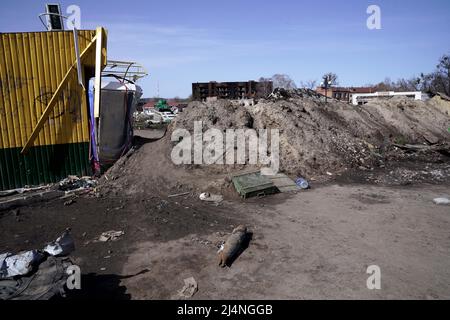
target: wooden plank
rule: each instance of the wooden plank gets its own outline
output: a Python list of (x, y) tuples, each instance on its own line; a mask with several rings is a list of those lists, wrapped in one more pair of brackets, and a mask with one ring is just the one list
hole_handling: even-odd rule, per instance
[[(63, 79), (58, 86), (52, 97), (50, 101), (47, 105), (26, 143), (22, 149), (21, 154), (27, 153), (29, 149), (32, 145), (46, 122), (50, 113), (53, 109), (58, 99), (58, 97), (69, 79), (71, 74), (76, 68), (77, 61), (75, 61), (66, 73)], [(83, 51), (80, 56), (80, 60), (89, 52), (95, 42), (96, 42), (97, 34)]]
[(95, 70), (94, 93), (94, 117), (98, 119), (100, 111), (101, 87), (101, 82), (102, 60), (102, 51), (103, 33), (102, 28), (98, 27), (96, 31), (97, 43), (96, 43), (95, 66)]
[(281, 192), (288, 192), (297, 191), (300, 189), (299, 188), (294, 181), (284, 174), (280, 173), (272, 176), (266, 176), (280, 191)]

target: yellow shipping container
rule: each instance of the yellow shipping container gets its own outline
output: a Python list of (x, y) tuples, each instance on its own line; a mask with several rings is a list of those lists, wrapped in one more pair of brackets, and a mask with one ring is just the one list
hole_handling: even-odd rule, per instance
[[(88, 94), (79, 83), (75, 63), (76, 57), (73, 31), (59, 31), (55, 32), (0, 33), (0, 129), (1, 133), (0, 146), (0, 190), (8, 189), (60, 180), (70, 174), (85, 175), (90, 173), (89, 154), (89, 113)], [(95, 30), (78, 31), (78, 40), (80, 52), (86, 51), (82, 59), (82, 73), (85, 84), (95, 73)], [(66, 78), (55, 98), (56, 102), (43, 127), (36, 129), (39, 133), (25, 154), (20, 152), (30, 138), (42, 114), (62, 82)], [(101, 47), (106, 60), (106, 41), (105, 37)]]

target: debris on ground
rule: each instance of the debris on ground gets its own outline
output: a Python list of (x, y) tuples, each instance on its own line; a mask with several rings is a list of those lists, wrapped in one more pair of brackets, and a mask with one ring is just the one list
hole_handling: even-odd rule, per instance
[(49, 185), (45, 185), (36, 187), (27, 187), (0, 191), (0, 197), (4, 197), (16, 194), (21, 194), (34, 191), (37, 191), (49, 189), (52, 185), (51, 184), (47, 184)]
[(28, 275), (12, 277), (0, 280), (0, 300), (48, 300), (56, 296), (64, 297), (66, 294), (65, 290), (68, 277), (66, 270), (73, 264), (68, 257), (56, 257), (50, 256), (40, 263), (36, 271), (34, 271)]
[(169, 202), (165, 200), (161, 200), (159, 204), (155, 207), (159, 210), (161, 210), (165, 208), (169, 205)]
[(98, 241), (102, 242), (113, 241), (117, 241), (123, 234), (124, 236), (124, 231), (118, 231), (110, 230), (112, 231), (107, 231), (102, 233), (98, 239)]
[[(173, 122), (169, 127), (169, 135), (176, 129), (185, 129), (192, 133), (195, 121), (202, 121), (204, 131), (210, 128), (215, 128), (223, 131), (229, 129), (278, 129), (280, 133), (280, 171), (289, 175), (302, 177), (319, 176), (333, 172), (334, 175), (352, 168), (357, 169), (362, 166), (369, 169), (383, 164), (387, 160), (411, 156), (403, 154), (408, 151), (400, 148), (395, 145), (409, 145), (428, 144), (427, 140), (438, 145), (422, 150), (437, 157), (438, 153), (447, 150), (448, 134), (447, 129), (450, 125), (450, 116), (442, 111), (433, 101), (414, 101), (404, 98), (395, 98), (387, 100), (375, 99), (364, 105), (356, 106), (331, 99), (325, 104), (323, 96), (311, 90), (302, 89), (292, 90), (276, 89), (268, 99), (261, 99), (253, 106), (244, 107), (233, 101), (220, 100), (209, 102), (192, 102)], [(227, 171), (224, 165), (199, 165), (206, 173)], [(242, 166), (236, 165), (232, 169), (242, 169)]]
[(0, 255), (0, 279), (12, 277), (21, 275), (25, 275), (32, 271), (32, 269), (38, 265), (44, 258), (43, 254), (36, 250), (32, 250), (21, 253), (15, 255), (11, 253), (5, 253)]
[(295, 182), (298, 187), (302, 189), (306, 189), (310, 188), (309, 184), (307, 180), (301, 177), (300, 177), (296, 179)]
[(449, 198), (441, 197), (439, 198), (437, 198), (433, 199), (434, 203), (438, 205), (448, 205), (450, 204), (450, 200)]
[(50, 243), (42, 250), (52, 256), (64, 256), (70, 254), (73, 250), (74, 252), (75, 248), (74, 241), (70, 233), (70, 229), (67, 229), (64, 233), (53, 242)]
[(275, 88), (272, 93), (268, 97), (268, 99), (273, 100), (281, 100), (293, 98), (299, 99), (300, 98), (313, 99), (317, 101), (323, 102), (333, 100), (311, 89), (304, 88), (290, 89), (289, 90), (282, 88)]
[[(429, 164), (432, 171), (441, 171), (443, 176), (431, 174), (426, 177), (427, 182), (450, 181), (450, 171), (443, 168), (449, 159), (448, 143), (449, 139), (450, 115), (447, 111), (448, 102), (431, 99), (427, 101), (414, 101), (406, 98), (374, 99), (363, 105), (354, 105), (332, 99), (325, 103), (325, 97), (311, 90), (290, 90), (276, 89), (268, 99), (260, 99), (253, 105), (243, 105), (237, 101), (221, 99), (205, 102), (193, 101), (169, 125), (165, 136), (151, 145), (141, 145), (129, 161), (117, 163), (105, 176), (98, 191), (102, 194), (111, 193), (115, 195), (122, 193), (132, 195), (145, 192), (152, 184), (157, 184), (160, 195), (165, 196), (178, 194), (175, 181), (183, 181), (193, 186), (192, 190), (206, 190), (226, 197), (236, 185), (234, 176), (244, 172), (262, 171), (268, 164), (249, 164), (247, 149), (245, 163), (225, 164), (199, 164), (195, 163), (176, 165), (171, 161), (171, 152), (177, 143), (171, 140), (172, 133), (179, 129), (187, 130), (192, 136), (195, 121), (202, 121), (202, 133), (212, 128), (225, 132), (229, 130), (256, 130), (257, 136), (260, 129), (277, 129), (279, 133), (279, 171), (290, 177), (301, 177), (307, 181), (324, 182), (340, 178), (343, 174), (356, 172), (365, 182), (402, 184), (406, 179), (384, 177), (389, 174), (388, 167), (392, 167), (394, 172), (405, 162), (417, 163), (417, 167), (423, 167)], [(253, 196), (278, 192), (275, 186), (263, 192), (253, 192)], [(154, 170), (142, 170), (142, 164), (151, 164)], [(246, 192), (237, 191), (241, 196), (246, 197)], [(223, 150), (228, 150), (225, 138)]]
[(199, 195), (200, 200), (205, 201), (219, 203), (223, 201), (223, 196), (221, 195), (215, 194), (211, 194), (207, 192), (204, 192)]
[(243, 226), (244, 225), (240, 225), (234, 229), (232, 233), (225, 242), (220, 248), (218, 252), (219, 266), (223, 267), (227, 266), (231, 266), (232, 263), (237, 256), (239, 252), (243, 250), (243, 246), (247, 238), (247, 227)]
[(69, 200), (64, 202), (64, 206), (68, 206), (76, 202), (72, 199)]
[(184, 279), (184, 285), (183, 287), (174, 298), (177, 299), (188, 299), (192, 297), (198, 290), (198, 286), (196, 281), (193, 276), (188, 278)]
[(191, 193), (189, 192), (182, 192), (184, 193), (172, 194), (168, 196), (169, 198), (174, 197), (176, 197), (188, 195)]
[(59, 190), (67, 192), (80, 191), (78, 190), (90, 189), (94, 188), (97, 184), (97, 181), (88, 176), (79, 177), (71, 175), (68, 176), (68, 177), (59, 182)]
[(64, 287), (68, 278), (67, 269), (72, 263), (66, 256), (75, 249), (73, 239), (70, 235), (70, 231), (68, 228), (61, 236), (41, 250), (31, 250), (23, 252), (17, 254), (7, 253), (0, 254), (0, 300), (32, 300), (49, 299), (59, 294), (64, 296)]

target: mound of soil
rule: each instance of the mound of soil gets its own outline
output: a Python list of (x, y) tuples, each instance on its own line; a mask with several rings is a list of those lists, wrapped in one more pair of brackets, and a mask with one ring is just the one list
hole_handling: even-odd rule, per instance
[[(437, 152), (409, 152), (396, 146), (408, 144), (441, 145), (448, 146), (450, 135), (447, 130), (450, 126), (450, 117), (442, 103), (432, 99), (426, 102), (399, 98), (394, 98), (387, 100), (374, 100), (362, 106), (355, 106), (330, 99), (326, 104), (323, 97), (307, 90), (276, 92), (253, 105), (245, 105), (237, 101), (220, 100), (209, 102), (193, 102), (178, 115), (170, 125), (164, 138), (156, 142), (144, 145), (120, 168), (114, 168), (106, 175), (113, 175), (128, 191), (137, 192), (156, 182), (161, 190), (175, 187), (180, 190), (193, 190), (200, 185), (202, 190), (211, 184), (218, 184), (216, 189), (223, 189), (221, 185), (229, 184), (229, 178), (231, 173), (241, 170), (253, 169), (262, 166), (244, 165), (201, 164), (181, 165), (174, 165), (170, 157), (173, 147), (177, 142), (171, 141), (172, 133), (177, 129), (186, 129), (193, 135), (195, 121), (202, 121), (203, 132), (213, 127), (224, 132), (228, 129), (268, 129), (278, 129), (280, 140), (280, 170), (292, 176), (300, 176), (319, 181), (352, 169), (361, 170), (371, 170), (385, 166), (387, 162), (405, 159), (430, 162), (449, 162), (448, 156)], [(214, 178), (221, 178), (222, 182), (214, 182)]]

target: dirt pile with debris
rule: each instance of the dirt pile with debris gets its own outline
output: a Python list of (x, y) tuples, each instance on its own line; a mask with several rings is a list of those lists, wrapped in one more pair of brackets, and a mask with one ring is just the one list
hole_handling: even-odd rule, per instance
[[(406, 144), (443, 145), (442, 150), (447, 149), (450, 138), (447, 130), (450, 126), (450, 116), (433, 102), (412, 101), (405, 99), (375, 100), (365, 105), (355, 106), (333, 100), (325, 104), (323, 97), (313, 91), (306, 90), (280, 91), (271, 94), (267, 100), (261, 100), (253, 106), (242, 106), (238, 103), (224, 100), (208, 103), (194, 102), (169, 126), (169, 135), (177, 128), (183, 128), (193, 133), (194, 121), (202, 121), (204, 131), (210, 128), (216, 128), (221, 130), (232, 129), (278, 129), (280, 133), (280, 170), (289, 174), (309, 177), (341, 172), (351, 168), (368, 169), (379, 166), (383, 166), (384, 162), (394, 158), (398, 160), (409, 156), (394, 145)], [(440, 155), (436, 153), (436, 157), (440, 159)]]
[(118, 168), (111, 170), (108, 179), (114, 181), (129, 192), (134, 192), (158, 183), (160, 189), (169, 188), (170, 182), (181, 192), (194, 190), (196, 185), (209, 186), (219, 176), (229, 180), (230, 174), (242, 170), (254, 169), (262, 166), (240, 165), (202, 164), (174, 165), (171, 159), (172, 148), (178, 143), (171, 141), (172, 133), (177, 129), (187, 129), (193, 137), (195, 121), (202, 121), (202, 132), (214, 127), (224, 132), (229, 129), (278, 129), (280, 140), (280, 171), (293, 177), (300, 176), (317, 181), (325, 181), (352, 169), (362, 171), (371, 171), (378, 168), (384, 168), (388, 163), (406, 160), (430, 163), (448, 163), (450, 143), (450, 116), (446, 111), (445, 102), (432, 99), (426, 102), (399, 98), (394, 98), (386, 100), (376, 99), (364, 105), (356, 106), (330, 99), (325, 103), (324, 97), (310, 90), (301, 89), (292, 91), (275, 90), (269, 97), (249, 106), (237, 101), (220, 100), (208, 102), (193, 102), (172, 121), (164, 138), (156, 142), (143, 145), (125, 165), (119, 162)]

